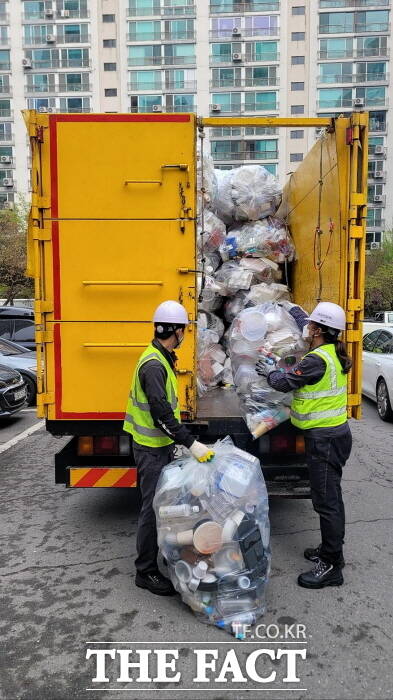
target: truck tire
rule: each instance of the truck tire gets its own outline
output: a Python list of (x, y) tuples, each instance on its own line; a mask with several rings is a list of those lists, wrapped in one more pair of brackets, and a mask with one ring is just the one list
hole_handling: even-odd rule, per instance
[(393, 417), (393, 413), (388, 390), (386, 383), (384, 379), (380, 378), (377, 383), (376, 393), (377, 397), (377, 408), (379, 416), (382, 420), (387, 422), (392, 421)]

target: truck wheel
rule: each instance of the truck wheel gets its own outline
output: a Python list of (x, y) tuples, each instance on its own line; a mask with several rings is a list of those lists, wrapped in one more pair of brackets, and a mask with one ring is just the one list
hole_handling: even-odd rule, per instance
[(30, 406), (35, 404), (36, 398), (36, 393), (37, 391), (35, 382), (29, 377), (26, 375), (22, 374), (24, 382), (25, 382), (27, 393), (26, 403)]
[(378, 413), (380, 417), (383, 421), (391, 421), (393, 418), (393, 414), (392, 407), (390, 401), (388, 390), (385, 380), (381, 378), (377, 384), (377, 407)]

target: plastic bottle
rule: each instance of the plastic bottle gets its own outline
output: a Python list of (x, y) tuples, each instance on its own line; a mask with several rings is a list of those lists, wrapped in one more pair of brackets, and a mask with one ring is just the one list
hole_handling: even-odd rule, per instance
[(197, 564), (193, 569), (193, 576), (198, 579), (201, 579), (205, 577), (207, 573), (208, 567), (208, 563), (203, 560), (197, 563)]
[(199, 506), (191, 506), (188, 504), (179, 504), (181, 505), (163, 506), (159, 507), (159, 517), (164, 519), (179, 518), (188, 517), (200, 512)]
[(255, 600), (249, 596), (243, 596), (238, 598), (232, 598), (228, 597), (218, 598), (217, 602), (217, 606), (220, 612), (223, 616), (240, 615), (251, 610), (255, 607)]
[(237, 579), (238, 584), (240, 589), (245, 590), (249, 588), (251, 584), (250, 578), (244, 574)]
[(231, 622), (231, 630), (234, 635), (237, 639), (244, 639), (246, 635), (244, 628), (245, 625), (251, 625), (255, 623), (256, 617), (254, 613), (250, 612), (245, 614), (240, 615), (237, 619)]

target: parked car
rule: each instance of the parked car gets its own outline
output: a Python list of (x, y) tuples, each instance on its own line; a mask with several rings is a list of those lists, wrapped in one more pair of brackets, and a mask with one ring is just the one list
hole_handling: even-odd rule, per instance
[(0, 338), (4, 338), (18, 343), (31, 350), (35, 350), (36, 345), (35, 340), (34, 315), (34, 311), (30, 308), (11, 306), (0, 306)]
[(393, 419), (393, 327), (378, 329), (366, 334), (363, 339), (363, 386), (362, 391), (364, 395), (377, 402), (377, 407), (378, 413), (382, 420), (389, 421)]
[(15, 370), (0, 364), (0, 418), (8, 418), (21, 410), (25, 406), (26, 400), (26, 388), (21, 374)]
[(37, 388), (37, 368), (36, 353), (27, 349), (23, 346), (0, 337), (0, 363), (8, 367), (15, 369), (20, 372), (25, 383), (27, 392), (27, 401), (28, 405), (34, 404), (36, 400)]

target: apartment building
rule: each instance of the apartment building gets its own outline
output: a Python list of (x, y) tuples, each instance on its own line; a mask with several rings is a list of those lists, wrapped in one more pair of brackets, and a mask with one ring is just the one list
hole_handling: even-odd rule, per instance
[[(392, 206), (386, 195), (392, 176), (388, 165), (393, 158), (392, 130), (389, 123), (391, 25), (390, 0), (21, 0), (0, 0), (0, 202), (0, 206), (11, 206), (18, 192), (29, 193), (29, 148), (21, 112), (26, 107), (43, 112), (189, 112), (226, 117), (239, 115), (288, 116), (333, 116), (363, 109), (370, 111), (368, 247), (378, 247), (384, 228), (392, 228)], [(228, 168), (245, 163), (260, 163), (284, 180), (297, 166), (319, 135), (314, 129), (258, 127), (210, 128), (206, 144), (218, 168)]]

